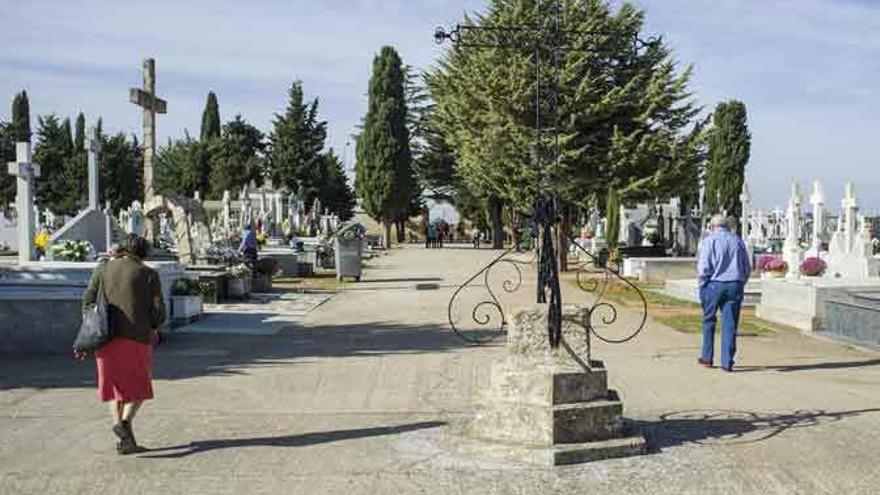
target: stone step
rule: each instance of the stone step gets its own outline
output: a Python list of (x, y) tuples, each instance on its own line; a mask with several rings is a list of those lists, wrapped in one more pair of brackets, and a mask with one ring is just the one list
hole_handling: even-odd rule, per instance
[(644, 437), (640, 435), (636, 435), (593, 442), (555, 446), (552, 450), (552, 465), (567, 465), (647, 454), (647, 443)]
[(476, 437), (491, 440), (522, 442), (529, 445), (542, 445), (569, 444), (604, 440), (620, 436), (625, 431), (622, 415), (623, 407), (615, 391), (610, 391), (605, 399), (571, 404), (558, 405), (525, 403), (514, 399), (502, 399), (496, 398), (483, 404), (471, 425), (471, 434)]
[(496, 400), (545, 406), (578, 403), (601, 399), (608, 397), (607, 378), (607, 371), (600, 362), (595, 362), (591, 372), (585, 372), (582, 368), (575, 366), (560, 366), (556, 364), (539, 364), (529, 363), (525, 365), (515, 359), (495, 363), (491, 368), (489, 388), (483, 394), (486, 401)]

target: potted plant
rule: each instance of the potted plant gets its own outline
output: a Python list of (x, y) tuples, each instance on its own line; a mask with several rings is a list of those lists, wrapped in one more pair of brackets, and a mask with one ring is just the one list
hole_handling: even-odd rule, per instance
[(802, 262), (800, 268), (800, 273), (807, 277), (819, 277), (823, 275), (827, 269), (827, 265), (824, 260), (816, 257), (809, 257)]
[(251, 293), (252, 273), (249, 267), (243, 264), (239, 264), (230, 268), (229, 271), (231, 278), (228, 287), (228, 294), (231, 298), (242, 299), (246, 298)]
[(765, 265), (763, 273), (770, 278), (781, 278), (785, 276), (789, 269), (788, 263), (778, 258), (774, 258)]
[(181, 278), (174, 281), (171, 288), (171, 310), (172, 324), (178, 325), (187, 324), (192, 322), (198, 320), (202, 313), (203, 300), (201, 294), (201, 290), (198, 281), (185, 278)]
[(253, 292), (266, 293), (271, 292), (272, 288), (272, 277), (278, 274), (280, 270), (280, 265), (275, 259), (269, 258), (260, 258), (256, 264), (256, 269), (253, 278)]

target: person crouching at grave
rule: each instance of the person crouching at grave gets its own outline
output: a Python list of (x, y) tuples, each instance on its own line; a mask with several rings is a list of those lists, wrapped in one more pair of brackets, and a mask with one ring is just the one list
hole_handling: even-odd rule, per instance
[(113, 259), (100, 264), (94, 273), (83, 298), (83, 305), (86, 310), (96, 303), (98, 291), (102, 290), (106, 301), (108, 324), (114, 338), (95, 352), (100, 400), (109, 403), (113, 421), (112, 432), (118, 437), (117, 452), (123, 455), (146, 451), (137, 444), (133, 431), (132, 423), (143, 402), (153, 398), (152, 379), (152, 347), (161, 341), (159, 329), (166, 319), (166, 311), (158, 273), (144, 264), (142, 260), (146, 258), (148, 246), (146, 239), (130, 233), (118, 248)]
[(741, 306), (744, 298), (744, 288), (751, 270), (748, 252), (743, 240), (731, 230), (729, 219), (722, 215), (715, 215), (711, 221), (712, 233), (702, 241), (699, 250), (698, 270), (700, 299), (703, 311), (703, 333), (702, 352), (698, 363), (709, 368), (713, 365), (714, 341), (717, 311), (721, 310), (722, 318), (721, 364), (723, 369), (729, 373), (733, 370), (736, 347), (737, 328), (739, 323)]
[(246, 258), (246, 262), (252, 270), (255, 270), (258, 253), (258, 245), (256, 232), (257, 228), (252, 221), (248, 226), (242, 237), (241, 243), (238, 250), (240, 254)]

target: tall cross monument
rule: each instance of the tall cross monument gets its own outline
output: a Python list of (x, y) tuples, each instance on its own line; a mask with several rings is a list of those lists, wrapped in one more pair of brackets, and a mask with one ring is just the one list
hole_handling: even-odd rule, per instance
[(156, 123), (155, 118), (156, 114), (164, 114), (168, 111), (166, 101), (156, 96), (155, 85), (156, 80), (155, 71), (155, 59), (148, 58), (143, 61), (143, 88), (130, 88), (130, 102), (140, 106), (143, 110), (143, 135), (144, 157), (144, 195), (145, 205), (154, 195), (153, 171), (156, 152), (156, 141), (155, 137)]
[(86, 147), (88, 158), (88, 181), (89, 199), (88, 208), (91, 210), (99, 210), (99, 172), (98, 155), (100, 152), (100, 141), (96, 128), (93, 126), (89, 128), (86, 139)]
[(16, 202), (18, 217), (18, 244), (19, 262), (24, 263), (35, 260), (34, 233), (37, 220), (37, 215), (34, 207), (35, 203), (34, 192), (35, 187), (34, 178), (40, 176), (40, 166), (31, 162), (30, 142), (17, 142), (16, 147), (16, 161), (8, 163), (8, 173), (16, 178), (16, 187), (17, 193)]

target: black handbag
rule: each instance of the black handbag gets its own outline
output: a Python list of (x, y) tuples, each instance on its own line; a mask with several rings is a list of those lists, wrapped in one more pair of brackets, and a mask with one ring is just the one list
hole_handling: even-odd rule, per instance
[(113, 338), (110, 329), (108, 321), (107, 303), (103, 288), (103, 283), (100, 276), (98, 278), (98, 287), (96, 301), (94, 306), (84, 311), (81, 325), (73, 346), (75, 350), (89, 351), (93, 352), (105, 345)]

